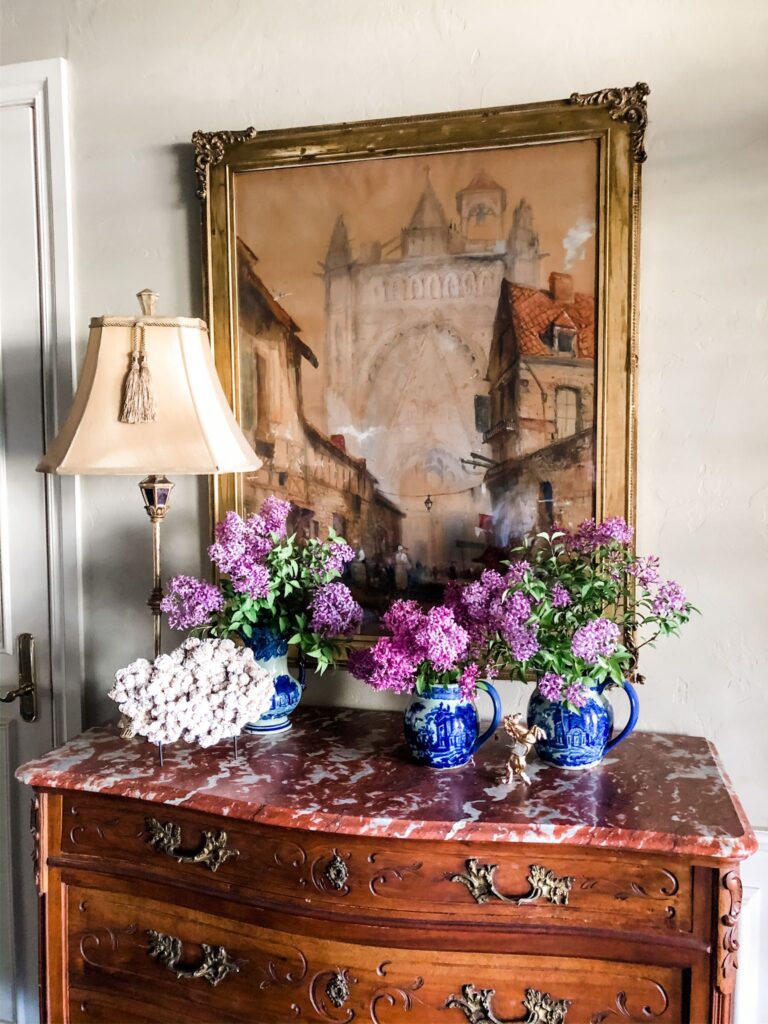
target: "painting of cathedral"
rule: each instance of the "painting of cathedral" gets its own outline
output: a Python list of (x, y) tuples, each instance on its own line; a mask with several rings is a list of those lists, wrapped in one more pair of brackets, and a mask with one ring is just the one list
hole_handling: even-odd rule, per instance
[(261, 172), (243, 177), (236, 195), (241, 421), (265, 465), (245, 482), (245, 508), (255, 507), (270, 490), (291, 498), (299, 527), (319, 536), (331, 526), (343, 532), (358, 553), (349, 580), (373, 615), (394, 594), (437, 600), (447, 580), (472, 577), (500, 560), (531, 529), (579, 521), (594, 510), (595, 437), (596, 150), (589, 141), (543, 147), (432, 155), (426, 164), (413, 159), (383, 160)]

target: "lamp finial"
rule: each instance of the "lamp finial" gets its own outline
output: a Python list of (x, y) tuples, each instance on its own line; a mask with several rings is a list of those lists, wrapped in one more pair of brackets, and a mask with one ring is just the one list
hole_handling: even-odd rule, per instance
[(137, 295), (142, 311), (142, 315), (146, 317), (155, 317), (158, 294), (150, 289), (142, 289)]

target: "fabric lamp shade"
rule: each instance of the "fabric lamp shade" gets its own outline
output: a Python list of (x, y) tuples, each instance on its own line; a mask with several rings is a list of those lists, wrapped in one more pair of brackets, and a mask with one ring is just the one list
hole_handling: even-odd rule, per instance
[[(209, 474), (255, 470), (262, 464), (244, 436), (232, 412), (217, 375), (205, 322), (190, 318), (102, 317), (91, 320), (88, 347), (72, 408), (59, 433), (36, 469), (57, 474), (137, 475), (151, 471), (158, 474)], [(137, 381), (139, 356), (147, 371), (145, 377), (151, 398), (152, 414), (139, 422), (123, 422), (127, 382), (133, 364)]]

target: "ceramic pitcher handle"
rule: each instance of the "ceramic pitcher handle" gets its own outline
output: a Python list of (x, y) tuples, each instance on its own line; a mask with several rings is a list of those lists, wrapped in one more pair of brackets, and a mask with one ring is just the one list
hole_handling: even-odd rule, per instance
[(604, 752), (608, 752), (629, 736), (634, 729), (637, 723), (639, 715), (639, 699), (636, 691), (632, 684), (625, 680), (623, 688), (630, 702), (630, 715), (627, 723), (623, 730), (606, 744)]
[(493, 716), (491, 724), (485, 732), (479, 735), (473, 746), (472, 751), (474, 753), (491, 737), (498, 727), (502, 714), (502, 706), (501, 699), (498, 693), (491, 683), (485, 680), (478, 680), (476, 685), (478, 689), (487, 692), (491, 699), (493, 704)]

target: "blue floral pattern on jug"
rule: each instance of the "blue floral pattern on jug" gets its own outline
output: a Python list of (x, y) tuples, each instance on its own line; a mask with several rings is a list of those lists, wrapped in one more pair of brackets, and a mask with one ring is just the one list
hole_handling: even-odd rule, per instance
[(304, 659), (300, 658), (299, 679), (294, 678), (288, 670), (287, 657), (288, 645), (285, 638), (271, 630), (263, 628), (254, 628), (251, 638), (243, 637), (246, 644), (253, 651), (256, 662), (272, 675), (275, 688), (270, 708), (255, 722), (246, 724), (244, 731), (255, 734), (284, 732), (291, 728), (290, 716), (299, 704), (305, 685), (305, 672)]
[(635, 689), (629, 682), (625, 682), (624, 690), (630, 702), (630, 715), (628, 723), (619, 735), (611, 739), (614, 721), (613, 709), (603, 692), (607, 683), (591, 689), (586, 705), (577, 712), (570, 711), (563, 703), (547, 700), (536, 687), (529, 701), (528, 708), (528, 726), (540, 726), (546, 732), (546, 739), (537, 742), (536, 750), (542, 760), (561, 768), (575, 770), (590, 768), (600, 762), (606, 753), (627, 737), (633, 730), (638, 720), (639, 702)]
[(474, 704), (462, 698), (456, 687), (433, 687), (424, 695), (414, 694), (405, 712), (404, 723), (405, 736), (413, 760), (417, 763), (440, 769), (459, 767), (467, 763), (476, 750), (489, 739), (498, 725), (501, 715), (501, 701), (494, 688), (488, 682), (480, 681), (477, 688), (486, 691), (493, 702), (494, 710), (492, 723), (483, 734), (479, 735), (479, 718)]

